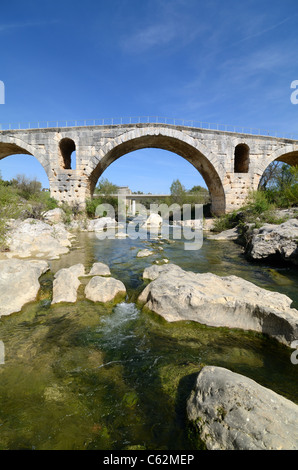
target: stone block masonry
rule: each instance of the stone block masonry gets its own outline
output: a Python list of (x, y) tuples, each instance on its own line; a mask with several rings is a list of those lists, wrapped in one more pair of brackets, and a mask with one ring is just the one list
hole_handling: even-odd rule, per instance
[[(48, 176), (51, 196), (61, 202), (78, 203), (84, 207), (86, 198), (92, 197), (94, 189), (99, 178), (116, 159), (132, 151), (144, 148), (158, 148), (174, 152), (191, 163), (203, 177), (210, 192), (213, 215), (218, 215), (241, 208), (251, 190), (257, 189), (263, 172), (272, 161), (277, 160), (293, 165), (298, 165), (298, 141), (274, 137), (253, 135), (161, 124), (149, 124), (133, 124), (101, 126), (91, 126), (0, 131), (0, 159), (16, 154), (31, 154), (42, 164)], [(76, 166), (72, 164), (71, 155), (76, 152)]]

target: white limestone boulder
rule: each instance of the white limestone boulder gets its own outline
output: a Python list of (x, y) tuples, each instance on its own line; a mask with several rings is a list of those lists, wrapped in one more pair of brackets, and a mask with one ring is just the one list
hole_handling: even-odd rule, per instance
[(200, 439), (204, 442), (208, 450), (298, 450), (298, 406), (294, 403), (248, 378), (221, 367), (205, 366), (198, 375), (194, 389), (191, 393), (187, 403), (187, 415), (189, 420), (193, 422), (199, 434)]
[(61, 255), (69, 252), (73, 235), (66, 230), (63, 224), (50, 225), (35, 219), (27, 219), (15, 225), (13, 229), (8, 232), (7, 239), (7, 244), (10, 251), (4, 254), (9, 258), (15, 257), (24, 258), (32, 257), (36, 258), (57, 259)]
[(62, 302), (75, 303), (77, 300), (77, 290), (81, 283), (79, 277), (85, 276), (85, 270), (83, 264), (72, 265), (70, 268), (64, 268), (60, 270), (56, 273), (54, 277), (53, 288), (53, 293), (52, 304), (56, 304)]
[(139, 296), (139, 301), (149, 309), (162, 316), (168, 321), (190, 320), (211, 326), (220, 327), (240, 328), (246, 330), (252, 330), (267, 334), (281, 342), (288, 345), (298, 338), (298, 310), (291, 308), (292, 300), (285, 295), (258, 287), (252, 283), (236, 276), (220, 277), (211, 273), (198, 273), (188, 272), (173, 264), (161, 266), (155, 265), (145, 269), (143, 277), (152, 280)]
[(97, 262), (93, 264), (91, 269), (88, 275), (91, 276), (99, 275), (100, 276), (110, 276), (111, 274), (109, 266), (105, 264), (100, 262)]
[(126, 291), (125, 285), (119, 280), (110, 277), (94, 276), (85, 287), (85, 294), (86, 298), (94, 302), (103, 302), (103, 303), (111, 301), (119, 294), (125, 295)]
[(163, 220), (162, 218), (159, 214), (155, 213), (151, 213), (147, 219), (142, 225), (141, 228), (159, 227), (162, 225)]
[(286, 261), (298, 265), (298, 219), (290, 219), (280, 225), (266, 224), (259, 229), (253, 230), (251, 239), (250, 239), (247, 250), (247, 256), (255, 260), (263, 260)]
[(140, 250), (137, 254), (137, 258), (142, 258), (150, 256), (154, 254), (154, 251), (147, 249), (142, 249), (144, 250)]
[(43, 218), (46, 223), (53, 223), (51, 224), (63, 223), (63, 222), (65, 218), (65, 212), (60, 208), (56, 208), (45, 212), (42, 214)]
[(36, 260), (32, 260), (28, 261), (16, 259), (10, 259), (8, 260), (0, 260), (0, 316), (8, 315), (15, 312), (19, 312), (25, 304), (35, 300), (40, 288), (39, 277), (49, 269), (49, 265), (46, 261)]

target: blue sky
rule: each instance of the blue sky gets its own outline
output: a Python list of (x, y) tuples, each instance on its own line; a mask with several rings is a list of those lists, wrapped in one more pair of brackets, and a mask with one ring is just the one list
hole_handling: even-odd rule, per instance
[[(37, 121), (155, 115), (267, 129), (280, 133), (298, 134), (298, 106), (291, 103), (291, 81), (298, 79), (298, 29), (298, 0), (248, 0), (241, 2), (234, 0), (115, 0), (55, 1), (17, 0), (13, 2), (2, 2), (0, 12), (0, 78), (5, 84), (5, 104), (0, 104), (0, 122)], [(202, 178), (190, 164), (174, 154), (156, 150), (143, 150), (124, 156), (108, 168), (103, 176), (120, 185), (129, 185), (131, 189), (155, 192), (167, 192), (172, 181), (178, 177), (187, 188), (203, 183)], [(19, 173), (35, 176), (47, 187), (48, 183), (45, 174), (33, 157), (13, 156), (0, 161), (1, 176), (8, 179)]]

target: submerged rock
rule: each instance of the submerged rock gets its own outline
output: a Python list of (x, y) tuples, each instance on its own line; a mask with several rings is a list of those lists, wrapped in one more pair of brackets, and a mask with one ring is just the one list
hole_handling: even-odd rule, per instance
[(237, 240), (239, 236), (239, 234), (237, 228), (231, 228), (233, 229), (226, 230), (219, 233), (215, 235), (213, 234), (208, 234), (207, 237), (208, 239), (217, 240)]
[(85, 275), (85, 270), (83, 264), (78, 264), (68, 268), (64, 268), (60, 270), (56, 273), (54, 277), (53, 288), (53, 295), (52, 304), (63, 302), (75, 303), (77, 299), (77, 292), (80, 282), (78, 278)]
[(41, 261), (34, 260), (28, 261), (16, 259), (10, 259), (8, 260), (0, 260), (0, 317), (4, 315), (8, 315), (15, 312), (19, 312), (25, 304), (35, 300), (40, 288), (38, 278), (50, 268), (46, 261)]
[(203, 225), (203, 223), (202, 219), (188, 219), (186, 220), (173, 220), (173, 226), (189, 227), (197, 230), (202, 229)]
[(194, 423), (201, 439), (209, 450), (298, 450), (298, 406), (292, 402), (248, 378), (220, 367), (205, 366), (200, 372), (197, 378), (195, 386), (187, 402), (187, 411), (188, 419)]
[(31, 257), (54, 259), (58, 258), (62, 254), (68, 253), (71, 245), (71, 239), (73, 237), (65, 228), (63, 224), (57, 224), (52, 226), (36, 219), (27, 219), (17, 224), (8, 234), (7, 239), (7, 244), (10, 251), (4, 254), (9, 258), (14, 257), (26, 258)]
[(112, 300), (119, 294), (125, 294), (126, 290), (125, 285), (119, 280), (109, 277), (108, 279), (107, 277), (95, 276), (90, 280), (85, 289), (86, 298), (94, 302), (108, 302)]
[(142, 249), (144, 250), (140, 250), (137, 254), (137, 257), (140, 258), (146, 257), (150, 256), (154, 254), (154, 251), (147, 249)]
[(254, 229), (246, 251), (249, 258), (256, 260), (263, 260), (286, 261), (298, 265), (298, 219), (289, 219), (289, 220), (279, 225), (270, 224), (266, 224), (259, 229)]
[(256, 331), (267, 334), (288, 345), (298, 337), (298, 311), (291, 308), (292, 300), (285, 295), (279, 293), (266, 290), (236, 276), (220, 277), (210, 273), (198, 273), (188, 272), (173, 264), (161, 266), (154, 265), (144, 271), (144, 278), (152, 279), (151, 283), (146, 287), (139, 297), (139, 301), (145, 304), (147, 308), (162, 316), (168, 321), (190, 320), (211, 326), (237, 328)]

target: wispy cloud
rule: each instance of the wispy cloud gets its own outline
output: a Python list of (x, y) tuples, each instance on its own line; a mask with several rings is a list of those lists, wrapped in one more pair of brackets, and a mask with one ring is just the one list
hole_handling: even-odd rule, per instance
[(202, 34), (202, 28), (195, 27), (194, 19), (191, 12), (193, 4), (191, 0), (173, 0), (169, 3), (161, 0), (155, 0), (156, 14), (141, 26), (135, 29), (128, 35), (122, 38), (121, 46), (125, 52), (145, 52), (174, 45), (176, 51), (180, 47), (193, 42), (195, 38)]
[(177, 30), (174, 24), (169, 24), (160, 23), (150, 25), (146, 28), (137, 31), (127, 38), (123, 45), (126, 50), (129, 50), (132, 46), (140, 51), (144, 51), (157, 46), (161, 46), (165, 45), (169, 43), (175, 39), (177, 35)]
[(268, 27), (262, 28), (262, 29), (239, 40), (237, 43), (238, 44), (242, 42), (244, 42), (254, 38), (259, 37), (266, 34), (266, 33), (270, 32), (275, 29), (287, 22), (293, 19), (293, 16), (296, 17), (297, 15), (291, 15), (276, 23)]

